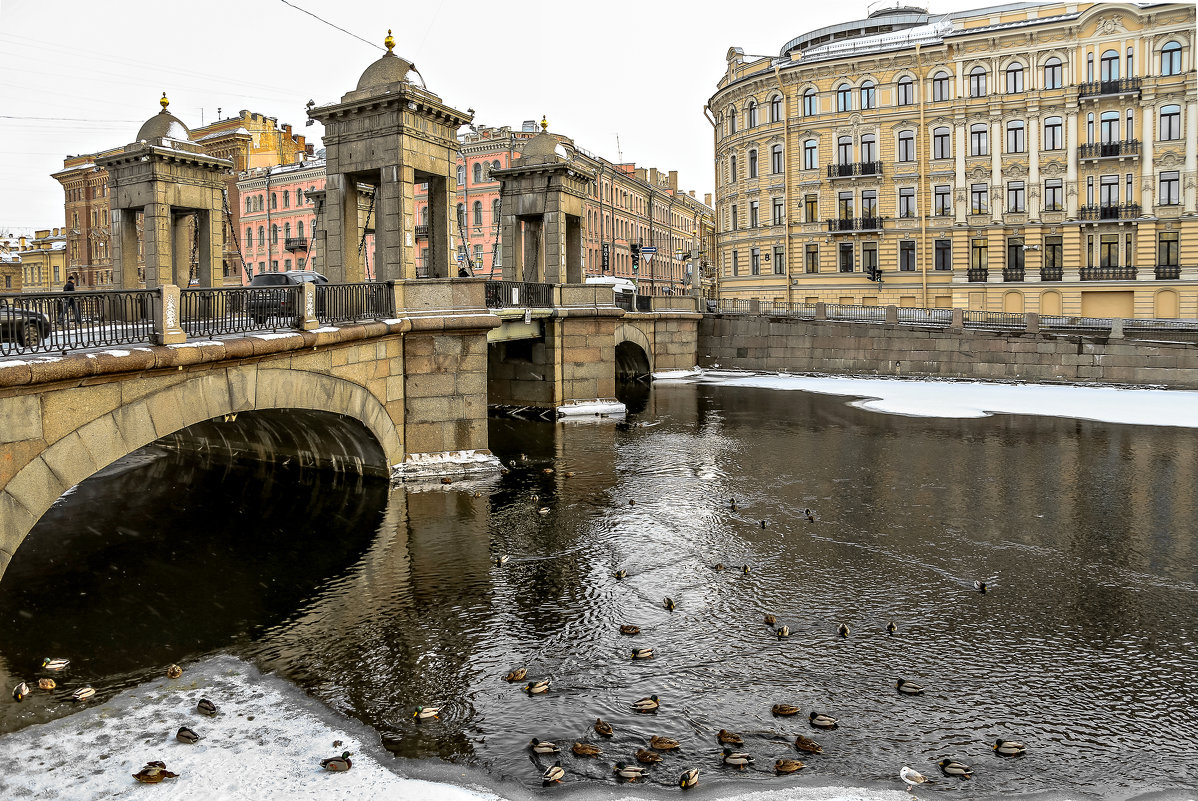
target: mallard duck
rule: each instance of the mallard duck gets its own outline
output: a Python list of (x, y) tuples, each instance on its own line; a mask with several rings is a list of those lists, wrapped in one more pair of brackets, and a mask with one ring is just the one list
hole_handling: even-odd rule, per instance
[(808, 522), (815, 522), (815, 518), (812, 510), (807, 507), (804, 511), (805, 516)]
[(634, 499), (629, 499), (628, 505), (631, 506), (635, 506), (636, 504), (636, 500)]
[(751, 568), (747, 565), (743, 565), (742, 568), (742, 574), (747, 575), (750, 573)]
[(663, 757), (654, 751), (642, 748), (637, 750), (635, 754), (637, 761), (643, 764), (653, 764), (663, 762)]
[(896, 682), (896, 688), (899, 693), (909, 695), (922, 695), (925, 689), (920, 685), (909, 682), (901, 678)]
[(679, 741), (675, 739), (667, 737), (654, 735), (650, 739), (649, 745), (651, 749), (662, 751), (679, 749), (680, 745)]
[(724, 748), (723, 753), (722, 760), (724, 764), (735, 766), (740, 770), (744, 770), (745, 767), (753, 763), (753, 757), (747, 753), (734, 751), (730, 748)]
[(804, 768), (805, 764), (797, 759), (779, 758), (775, 764), (775, 770), (776, 774), (780, 775), (793, 773)]
[(15, 686), (13, 690), (12, 695), (15, 701), (20, 702), (29, 694), (29, 688), (27, 684), (22, 681)]
[(337, 772), (349, 771), (352, 766), (352, 761), (350, 760), (351, 752), (345, 751), (339, 756), (322, 759), (320, 763), (321, 767), (328, 771)]
[(622, 762), (617, 762), (614, 767), (614, 772), (620, 777), (632, 781), (642, 778), (646, 775), (648, 769), (634, 765), (628, 765)]
[(899, 775), (900, 779), (909, 786), (908, 788), (927, 782), (928, 778), (907, 766), (905, 766), (900, 769)]
[(892, 621), (889, 621), (886, 626), (885, 629), (888, 635), (893, 636), (897, 630), (896, 624)]
[(766, 522), (768, 521), (763, 519), (759, 521), (761, 529), (767, 528), (768, 523)]
[(800, 707), (784, 703), (779, 703), (772, 706), (772, 714), (779, 716), (791, 716), (797, 714), (800, 710)]
[(507, 555), (500, 555), (495, 557), (494, 562), (495, 566), (501, 566), (507, 563), (511, 558)]
[(575, 742), (571, 749), (572, 753), (577, 756), (586, 757), (594, 757), (600, 755), (600, 750), (598, 746), (591, 744), (587, 744), (579, 742)]
[(500, 474), (505, 476), (510, 474), (510, 470), (508, 468), (504, 467), (500, 469)]
[(674, 611), (676, 609), (676, 605), (674, 601), (669, 597), (665, 597), (663, 604), (664, 608), (670, 611)]
[(77, 690), (72, 693), (72, 701), (79, 702), (85, 701), (91, 698), (95, 695), (95, 689), (89, 686), (85, 686)]
[(627, 635), (631, 636), (640, 634), (641, 630), (638, 626), (629, 624), (624, 624), (620, 626), (619, 630), (622, 635)]
[(840, 622), (837, 628), (837, 633), (841, 638), (846, 638), (850, 635), (851, 631), (848, 625), (843, 622)]
[(527, 668), (521, 667), (507, 673), (505, 677), (505, 681), (510, 682), (516, 682), (524, 680), (527, 674)]
[(546, 678), (544, 679), (527, 684), (524, 691), (530, 695), (541, 694), (547, 693), (550, 688), (552, 680), (551, 678)]
[(798, 735), (795, 740), (795, 748), (799, 751), (808, 753), (823, 754), (822, 747), (815, 741), (803, 735)]
[(790, 636), (790, 630), (788, 626), (784, 625), (775, 630), (776, 636), (780, 639), (785, 638)]
[(51, 671), (60, 671), (66, 669), (70, 662), (68, 659), (54, 658), (44, 658), (42, 665), (43, 669)]
[(543, 468), (543, 473), (547, 475), (553, 474), (555, 472), (553, 468)]
[(197, 705), (197, 711), (201, 714), (208, 716), (215, 716), (217, 713), (217, 708), (215, 704), (206, 698), (201, 698)]
[(937, 763), (941, 770), (945, 775), (964, 779), (968, 779), (972, 777), (973, 772), (971, 767), (963, 763), (947, 758), (941, 760)]
[(733, 498), (729, 500), (729, 508), (733, 511), (737, 511), (739, 507), (735, 499)]
[(182, 676), (183, 672), (182, 668), (176, 664), (171, 664), (168, 668), (166, 672), (167, 677), (171, 679), (176, 679)]
[(610, 737), (614, 731), (613, 727), (599, 718), (596, 718), (593, 728), (597, 734)]
[(186, 744), (194, 744), (198, 742), (200, 738), (198, 734), (193, 730), (185, 726), (179, 728), (176, 734), (176, 740)]
[(988, 587), (988, 583), (985, 581), (975, 580), (973, 584), (976, 591), (982, 594), (986, 594)]
[(828, 715), (819, 713), (812, 711), (809, 716), (809, 721), (813, 727), (828, 729), (834, 729), (838, 727), (838, 721), (834, 718)]
[(1025, 746), (1022, 742), (1014, 741), (1008, 741), (998, 737), (992, 749), (998, 754), (1002, 756), (1020, 756), (1024, 754), (1026, 750)]
[(743, 745), (743, 739), (740, 735), (722, 728), (717, 734), (717, 739), (719, 743), (727, 745)]
[(713, 568), (717, 572), (725, 570), (725, 566), (721, 563), (717, 563)]
[(692, 768), (681, 774), (679, 781), (680, 788), (684, 789), (688, 789), (696, 786), (698, 782), (699, 770)]
[(414, 712), (413, 716), (418, 722), (425, 719), (434, 718), (439, 719), (439, 713), (442, 707), (432, 706), (417, 706)]
[(651, 696), (639, 699), (631, 705), (633, 710), (639, 712), (651, 712), (659, 709), (659, 700), (657, 695), (651, 695)]
[(627, 577), (627, 571), (624, 569), (620, 569), (613, 572), (613, 577), (618, 580), (623, 579)]
[(57, 685), (54, 679), (48, 678), (40, 678), (38, 681), (38, 687), (42, 690), (51, 690), (55, 689)]
[(654, 653), (653, 648), (634, 648), (631, 652), (631, 657), (633, 660), (642, 659), (648, 659), (653, 657)]
[(561, 766), (560, 761), (556, 762), (545, 771), (542, 777), (543, 784), (560, 782), (565, 775), (565, 771)]
[(483, 496), (482, 495), (481, 491), (476, 491), (473, 493), (473, 497), (477, 498), (481, 498)]
[(541, 741), (535, 737), (530, 740), (530, 747), (535, 753), (542, 754), (559, 753), (560, 749), (556, 744), (546, 741)]
[(160, 783), (165, 779), (176, 778), (178, 774), (166, 770), (165, 765), (161, 762), (152, 762), (147, 764), (139, 771), (131, 776), (141, 783)]
[(777, 623), (777, 619), (775, 615), (771, 613), (766, 613), (764, 616), (764, 623), (769, 626), (773, 626)]

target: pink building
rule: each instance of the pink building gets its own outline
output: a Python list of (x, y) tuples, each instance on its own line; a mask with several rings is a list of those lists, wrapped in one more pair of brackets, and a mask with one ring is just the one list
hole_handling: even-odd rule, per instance
[(277, 272), (295, 269), (319, 269), (318, 265), (311, 264), (309, 255), (315, 223), (315, 206), (306, 196), (307, 191), (323, 190), (325, 182), (325, 165), (323, 159), (315, 159), (301, 164), (256, 168), (242, 173), (237, 183), (240, 217), (239, 246), (243, 266), (241, 281), (244, 285), (255, 275), (262, 272)]

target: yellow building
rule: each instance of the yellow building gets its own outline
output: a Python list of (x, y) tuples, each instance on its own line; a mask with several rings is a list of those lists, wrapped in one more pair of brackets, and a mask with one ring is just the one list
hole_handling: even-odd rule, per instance
[(47, 292), (60, 290), (67, 278), (66, 241), (66, 233), (64, 229), (54, 228), (36, 231), (32, 241), (21, 236), (18, 254), (21, 263), (22, 281), (21, 289), (25, 292)]
[(1198, 317), (1198, 94), (1195, 81), (1195, 6), (1181, 3), (1081, 3), (1015, 3), (937, 16), (901, 3), (874, 12), (868, 17), (815, 30), (786, 43), (779, 57), (748, 56), (735, 47), (707, 111), (714, 130), (717, 179), (717, 266), (721, 296), (801, 303), (889, 304), (1091, 316)]

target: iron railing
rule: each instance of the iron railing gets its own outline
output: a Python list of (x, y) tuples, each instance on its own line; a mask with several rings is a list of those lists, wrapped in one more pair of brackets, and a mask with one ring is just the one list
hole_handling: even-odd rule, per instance
[(265, 330), (295, 329), (302, 302), (302, 287), (298, 285), (277, 285), (266, 287), (211, 287), (189, 288), (181, 290), (180, 326), (189, 337), (208, 338), (216, 336)]
[(614, 300), (617, 307), (627, 311), (635, 311), (635, 301), (636, 295), (631, 292), (626, 292), (616, 291), (614, 294)]
[(1063, 281), (1063, 267), (1042, 267), (1040, 270), (1040, 281)]
[(1159, 280), (1172, 280), (1180, 278), (1180, 265), (1157, 265), (1155, 268), (1155, 277)]
[(636, 297), (635, 310), (638, 312), (648, 312), (652, 310), (652, 305), (651, 296), (647, 295), (637, 294)]
[(988, 268), (984, 267), (969, 267), (967, 270), (967, 280), (970, 282), (986, 282), (988, 279)]
[(969, 310), (965, 310), (964, 315), (964, 323), (966, 327), (1012, 329), (1025, 329), (1027, 325), (1026, 316), (1021, 313), (1013, 313)]
[(1141, 205), (1130, 203), (1121, 205), (1115, 204), (1107, 204), (1082, 206), (1079, 210), (1079, 215), (1081, 219), (1086, 221), (1103, 220), (1133, 219), (1139, 217), (1141, 213)]
[(764, 315), (790, 317), (802, 319), (814, 319), (816, 315), (816, 304), (810, 303), (791, 303), (767, 301), (761, 301), (759, 305), (760, 313)]
[(952, 320), (953, 310), (948, 308), (932, 308), (898, 307), (898, 320), (900, 324), (908, 324), (931, 325), (944, 327), (949, 325)]
[(883, 170), (883, 162), (878, 161), (841, 164), (832, 164), (827, 166), (827, 178), (833, 178), (852, 177), (881, 175)]
[(883, 227), (883, 218), (874, 216), (866, 217), (834, 218), (826, 220), (828, 232), (834, 232), (878, 230)]
[(292, 252), (308, 250), (308, 237), (286, 237), (284, 243), (285, 250)]
[(429, 226), (426, 224), (419, 224), (415, 226), (415, 235), (417, 239), (426, 238), (428, 237), (429, 230)]
[(1136, 140), (1126, 140), (1122, 141), (1093, 143), (1079, 145), (1079, 157), (1083, 159), (1093, 159), (1126, 156), (1138, 156), (1140, 152), (1140, 142)]
[(1004, 282), (1020, 282), (1024, 281), (1025, 271), (1025, 267), (1004, 267), (1002, 273)]
[(29, 293), (0, 295), (0, 356), (58, 352), (87, 348), (148, 343), (153, 339), (153, 314), (157, 290), (131, 290), (79, 291), (67, 293)]
[(1044, 329), (1101, 331), (1112, 329), (1112, 318), (1071, 317), (1054, 315), (1051, 316), (1041, 316), (1040, 321), (1040, 327)]
[(1141, 89), (1142, 79), (1137, 77), (1111, 80), (1088, 81), (1078, 85), (1078, 94), (1080, 98), (1129, 93), (1138, 93)]
[(513, 281), (488, 281), (484, 287), (487, 308), (514, 308), (529, 307), (542, 308), (552, 306), (553, 285), (547, 284)]
[(1138, 268), (1134, 266), (1115, 266), (1113, 267), (1084, 267), (1080, 269), (1080, 280), (1136, 280)]
[(322, 323), (335, 323), (394, 318), (394, 291), (392, 282), (363, 282), (344, 284), (316, 284), (315, 289), (315, 316)]
[(885, 322), (886, 310), (885, 306), (873, 306), (838, 304), (825, 304), (826, 318), (830, 320), (852, 321)]

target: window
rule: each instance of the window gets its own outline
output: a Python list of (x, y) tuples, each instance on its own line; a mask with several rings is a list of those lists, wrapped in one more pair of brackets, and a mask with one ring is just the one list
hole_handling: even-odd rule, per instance
[(1181, 139), (1180, 109), (1180, 105), (1169, 105), (1162, 107), (1160, 114), (1159, 139), (1164, 140), (1176, 140)]
[(272, 192), (270, 196), (270, 209), (274, 210), (278, 208), (278, 204), (277, 193)]
[(738, 179), (737, 168), (737, 158), (735, 154), (732, 154), (729, 158), (729, 180), (734, 182)]
[(803, 148), (803, 169), (816, 169), (818, 165), (818, 160), (817, 155), (818, 151), (817, 146), (817, 140), (811, 139), (804, 141)]
[(466, 170), (465, 165), (459, 164), (457, 167), (456, 176), (457, 174), (457, 184), (460, 186), (465, 184), (466, 180)]
[(1044, 257), (1043, 264), (1045, 272), (1055, 272), (1059, 273), (1063, 268), (1063, 237), (1059, 236), (1049, 236), (1044, 238)]
[(974, 98), (983, 97), (987, 94), (986, 87), (987, 73), (983, 67), (977, 66), (972, 69), (969, 75), (969, 96)]
[(1175, 41), (1169, 41), (1162, 48), (1161, 53), (1160, 74), (1163, 76), (1169, 76), (1181, 74), (1181, 45)]
[(1170, 171), (1160, 173), (1158, 201), (1158, 205), (1177, 205), (1180, 203), (1179, 186), (1179, 171)]
[(778, 174), (783, 172), (783, 153), (781, 145), (776, 144), (771, 147), (771, 173)]
[(854, 196), (852, 191), (843, 191), (838, 193), (838, 214), (840, 220), (851, 219), (854, 215)]
[(970, 202), (970, 214), (984, 214), (988, 213), (988, 186), (985, 184), (972, 184), (970, 188), (971, 201)]
[(301, 221), (297, 221), (297, 237), (304, 238), (304, 224), (303, 220), (299, 220)]
[(456, 217), (459, 229), (466, 224), (466, 215), (464, 203), (458, 203), (456, 207)]
[(755, 100), (750, 100), (746, 110), (747, 128), (755, 128), (758, 124), (758, 106)]
[(870, 280), (876, 280), (880, 278), (878, 266), (877, 241), (866, 241), (862, 243), (862, 265), (863, 271)]
[(1044, 211), (1062, 211), (1064, 207), (1063, 204), (1063, 179), (1047, 179), (1044, 184)]
[(901, 218), (912, 218), (916, 216), (915, 211), (915, 191), (913, 187), (903, 187), (899, 188), (898, 201), (898, 216)]
[(1006, 153), (1022, 153), (1026, 151), (1025, 130), (1025, 122), (1017, 120), (1008, 122), (1006, 129)]
[(476, 200), (473, 204), (473, 225), (480, 226), (483, 224), (483, 218), (482, 205), (481, 201)]
[(818, 221), (818, 195), (814, 194), (809, 194), (804, 196), (804, 218), (805, 222), (812, 223)]
[(1157, 264), (1160, 266), (1175, 267), (1179, 266), (1179, 232), (1163, 232), (1158, 235), (1158, 251)]
[(730, 230), (734, 231), (738, 229), (738, 210), (736, 204), (732, 204), (730, 207)]
[(1120, 76), (1120, 60), (1118, 52), (1114, 50), (1107, 50), (1102, 53), (1100, 64), (1100, 73), (1102, 81), (1111, 81), (1118, 80)]
[(1044, 150), (1058, 150), (1063, 149), (1064, 145), (1063, 140), (1063, 125), (1061, 117), (1047, 117), (1044, 122)]
[(749, 228), (755, 228), (759, 226), (759, 201), (751, 201), (749, 208), (750, 215), (749, 216)]
[(1086, 131), (1087, 143), (1093, 143), (1094, 139), (1094, 115), (1092, 112), (1087, 114), (1087, 126)]
[(253, 233), (252, 228), (247, 227), (245, 232), (246, 236), (246, 248), (250, 250), (253, 246)]
[(951, 81), (951, 76), (947, 73), (942, 71), (935, 74), (932, 79), (932, 93), (934, 102), (950, 100), (952, 96)]
[(1021, 181), (1013, 181), (1008, 183), (1007, 188), (1007, 211), (1014, 213), (1021, 213), (1026, 211), (1025, 200), (1025, 183)]
[(472, 169), (473, 173), (473, 182), (477, 184), (482, 182), (482, 164), (479, 162), (475, 162)]
[(867, 163), (871, 163), (877, 160), (876, 138), (874, 134), (863, 134), (860, 141), (861, 153), (861, 160)]
[(748, 166), (749, 178), (758, 178), (758, 152), (755, 148), (749, 151), (748, 158)]
[(492, 171), (501, 169), (501, 165), (499, 160), (493, 160), (490, 165)]
[(1129, 45), (1126, 50), (1126, 73), (1129, 78), (1135, 76), (1134, 65), (1134, 48)]
[(492, 208), (492, 225), (499, 226), (501, 219), (501, 202), (498, 198), (493, 201)]
[(1100, 238), (1100, 266), (1103, 268), (1111, 268), (1119, 266), (1119, 236), (1117, 235), (1102, 235)]
[(265, 234), (265, 230), (264, 226), (259, 225), (258, 228), (258, 246), (261, 247), (265, 246), (266, 242)]
[(946, 159), (951, 158), (951, 142), (950, 129), (947, 127), (938, 127), (933, 130), (933, 159)]
[(1025, 267), (1025, 257), (1024, 242), (1023, 238), (1017, 237), (1012, 237), (1007, 240), (1007, 259), (1006, 268), (1013, 273), (1017, 280), (1022, 280)]
[[(251, 212), (251, 208), (252, 198), (247, 196), (245, 206), (246, 206), (245, 210), (246, 214)], [(77, 222), (76, 225), (77, 228)]]
[(277, 244), (278, 242), (279, 226), (276, 224), (272, 224), (270, 232), (271, 238), (271, 244)]
[(735, 276), (739, 275), (739, 265), (738, 252), (734, 250), (731, 252), (732, 260), (732, 274)]
[(785, 207), (783, 198), (774, 198), (772, 201), (772, 224), (776, 226), (784, 224), (784, 209)]
[(773, 247), (773, 273), (776, 275), (783, 275), (786, 271), (786, 261), (783, 247), (779, 245)]
[(951, 240), (937, 239), (934, 245), (934, 269), (940, 271), (951, 271), (952, 267), (951, 250)]
[(295, 204), (297, 208), (304, 205), (304, 198), (302, 189), (298, 188), (295, 191)]
[(851, 87), (847, 84), (841, 84), (836, 90), (837, 111), (843, 112), (852, 110), (852, 92)]
[(876, 108), (876, 89), (875, 84), (871, 81), (864, 81), (860, 88), (860, 108), (864, 110), (872, 109)]
[(291, 227), (289, 222), (284, 224), (284, 239), (291, 239)]
[(952, 213), (952, 207), (951, 186), (934, 186), (934, 213), (938, 216), (950, 216)]
[(804, 91), (802, 101), (803, 116), (814, 116), (817, 112), (817, 94), (815, 90), (810, 88)]
[(1100, 130), (1101, 142), (1106, 143), (1114, 143), (1119, 141), (1120, 137), (1120, 115), (1118, 111), (1108, 111), (1102, 113), (1100, 120)]
[(876, 220), (877, 216), (877, 194), (876, 190), (866, 190), (862, 192), (861, 201), (861, 214), (863, 218), (867, 218), (871, 220)]
[(897, 155), (898, 161), (903, 162), (914, 161), (914, 132), (909, 130), (899, 131), (898, 138), (898, 146)]
[(1022, 65), (1017, 64), (1013, 64), (1007, 67), (1005, 74), (1006, 82), (1006, 93), (1010, 94), (1024, 92), (1024, 69)]
[(971, 255), (970, 268), (976, 270), (985, 270), (988, 265), (988, 241), (983, 238), (976, 238), (971, 240)]
[(1134, 132), (1134, 110), (1129, 108), (1126, 114), (1126, 120), (1125, 135), (1127, 140), (1133, 140), (1135, 135)]
[(1102, 175), (1100, 183), (1100, 204), (1104, 206), (1117, 206), (1119, 203), (1119, 197), (1120, 191), (1118, 175)]
[(1059, 58), (1053, 57), (1046, 61), (1043, 68), (1044, 84), (1044, 89), (1058, 89), (1062, 88), (1062, 63)]
[(290, 191), (284, 190), (282, 194), (282, 205), (284, 209), (289, 208), (290, 206)]
[(760, 248), (751, 248), (751, 275), (760, 275)]
[(989, 154), (988, 139), (988, 125), (984, 123), (972, 124), (970, 130), (970, 156), (984, 156)]
[(851, 164), (853, 160), (853, 153), (852, 138), (848, 136), (843, 136), (838, 138), (837, 147), (837, 159), (839, 164)]
[(839, 244), (839, 272), (846, 273), (850, 273), (854, 271), (854, 245), (850, 242), (845, 242)]
[(899, 267), (900, 271), (913, 271), (916, 269), (915, 264), (915, 242), (910, 240), (904, 240), (899, 243)]
[(807, 244), (805, 252), (805, 269), (806, 273), (813, 274), (819, 272), (819, 262), (818, 245), (812, 244)]
[(775, 95), (770, 98), (770, 122), (779, 122), (783, 121), (782, 102), (782, 97)]
[(912, 105), (914, 101), (913, 81), (909, 76), (905, 76), (897, 81), (897, 105)]
[(737, 132), (737, 123), (736, 116), (737, 116), (735, 108), (730, 108), (728, 112), (728, 121), (729, 119), (728, 133), (733, 134)]

